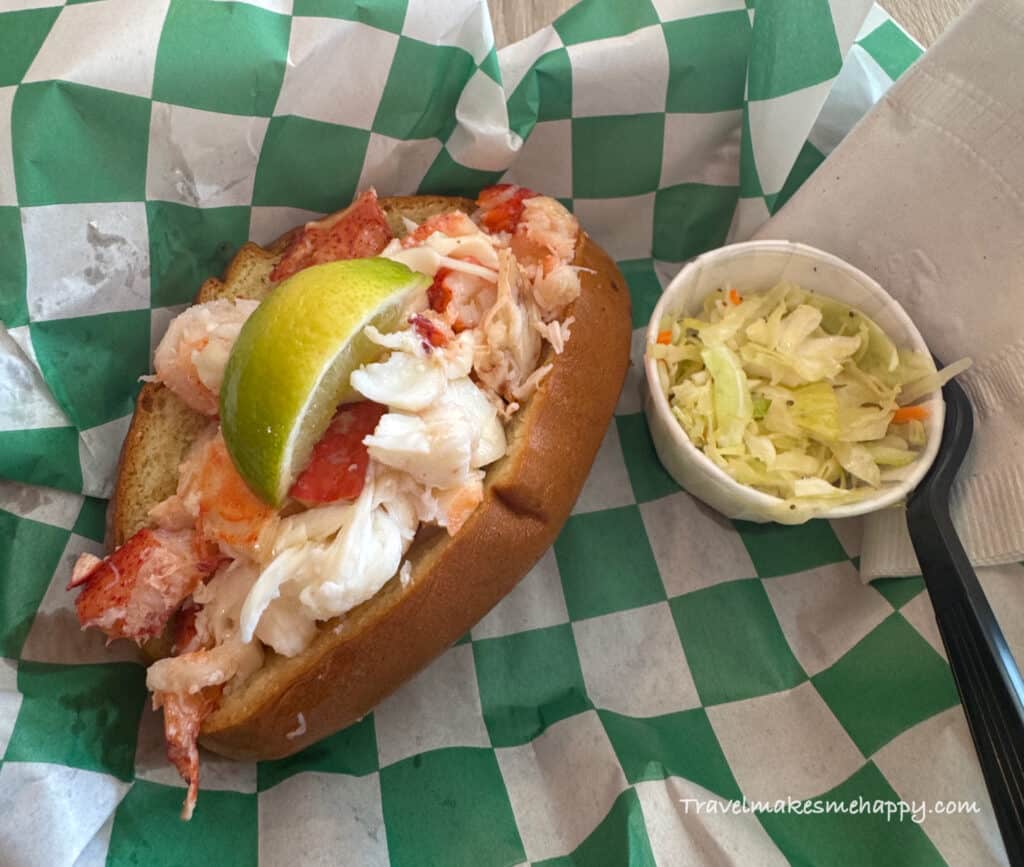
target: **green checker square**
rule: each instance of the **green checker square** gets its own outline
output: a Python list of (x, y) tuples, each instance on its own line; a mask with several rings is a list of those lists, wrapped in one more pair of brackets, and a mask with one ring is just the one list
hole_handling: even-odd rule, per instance
[(502, 175), (503, 171), (488, 171), (472, 169), (464, 166), (453, 159), (446, 148), (442, 147), (437, 156), (420, 183), (419, 194), (460, 195), (475, 199), (481, 189), (498, 182)]
[(17, 682), (23, 701), (5, 758), (10, 761), (47, 762), (110, 774), (127, 781), (133, 778), (138, 723), (147, 696), (144, 667), (130, 663), (113, 663), (93, 665), (56, 665), (22, 660), (19, 664)]
[(615, 416), (624, 457), (636, 500), (641, 503), (661, 498), (681, 490), (680, 486), (667, 472), (658, 459), (644, 413)]
[(142, 98), (63, 81), (47, 81), (18, 86), (13, 103), (11, 129), (15, 178), (19, 202), (22, 206), (60, 203), (134, 201), (144, 199), (149, 130), (150, 101)]
[(445, 141), (456, 125), (455, 108), (463, 90), (477, 67), (471, 55), (461, 48), (431, 45), (403, 36), (399, 40), (388, 78), (373, 125), (374, 132), (405, 140), (436, 137)]
[(958, 694), (947, 664), (918, 632), (898, 613), (894, 612), (830, 668), (814, 676), (811, 681), (865, 756), (869, 756), (903, 731), (943, 710), (958, 704)]
[(492, 45), (492, 48), (481, 62), (479, 68), (482, 71), (497, 84), (502, 84), (502, 77), (496, 47)]
[(536, 867), (612, 867), (649, 865), (655, 867), (656, 862), (647, 832), (644, 817), (639, 799), (634, 789), (630, 788), (620, 794), (607, 815), (594, 830), (570, 855), (531, 863)]
[(746, 579), (718, 585), (674, 598), (670, 604), (680, 637), (702, 705), (706, 706), (745, 699), (789, 689), (806, 680), (806, 675), (790, 649), (760, 579)]
[(84, 499), (77, 518), (73, 528), (74, 533), (100, 543), (104, 542), (106, 527), (106, 517), (108, 501), (94, 497), (84, 497)]
[(738, 188), (730, 186), (720, 186), (695, 183), (685, 183), (658, 190), (655, 199), (653, 249), (654, 257), (664, 261), (680, 262), (723, 244), (727, 236), (738, 199)]
[(652, 192), (656, 189), (660, 178), (664, 128), (664, 113), (616, 116), (573, 118), (572, 123), (573, 198), (607, 198), (636, 195)]
[(654, 270), (652, 258), (618, 261), (617, 264), (629, 286), (632, 305), (632, 324), (634, 329), (646, 326), (655, 307), (662, 293), (662, 288)]
[(567, 623), (557, 626), (518, 633), (498, 638), (473, 641), (473, 649), (484, 719), (493, 745), (499, 747), (520, 745), (534, 738), (555, 722), (590, 709), (591, 705), (586, 690), (571, 628)]
[(49, 32), (60, 11), (60, 6), (3, 13), (0, 19), (0, 87), (19, 84), (24, 76)]
[(776, 213), (792, 196), (796, 191), (810, 176), (824, 160), (825, 156), (811, 142), (805, 142), (782, 188), (771, 201), (771, 213)]
[(567, 50), (563, 47), (546, 53), (540, 57), (524, 81), (533, 81), (536, 88), (536, 120), (543, 121), (569, 119), (572, 115), (572, 71), (571, 62)]
[(0, 575), (5, 576), (0, 583), (0, 657), (17, 658), (34, 619), (39, 604), (61, 559), (69, 534), (66, 530), (0, 511)]
[(294, 0), (293, 15), (334, 18), (356, 21), (394, 33), (400, 33), (406, 14), (407, 0), (345, 0)]
[(31, 323), (30, 327), (34, 349), (47, 382), (55, 396), (80, 431), (131, 413), (139, 386), (138, 377), (148, 370), (150, 346), (150, 318), (147, 309)]
[(259, 791), (264, 791), (302, 771), (314, 771), (363, 776), (378, 770), (378, 756), (373, 715), (369, 714), (362, 720), (322, 740), (291, 756), (277, 760), (259, 762), (257, 768), (257, 785)]
[(244, 3), (197, 0), (172, 0), (161, 34), (154, 73), (153, 96), (155, 100), (206, 110), (246, 116), (271, 116), (284, 78), (290, 33), (290, 18)]
[(781, 96), (832, 78), (839, 73), (843, 60), (833, 23), (829, 0), (801, 0), (790, 4), (769, 3), (760, 5), (755, 16), (748, 72), (748, 100), (760, 100)]
[[(942, 865), (946, 863), (919, 825), (906, 816), (900, 819), (897, 811), (888, 817), (884, 811), (873, 812), (878, 801), (899, 805), (900, 798), (874, 764), (869, 762), (838, 786), (816, 798), (803, 802), (809, 806), (804, 813), (782, 811), (757, 813), (759, 821), (791, 864), (821, 867), (876, 867), (880, 865)], [(857, 813), (825, 813), (827, 806), (842, 804), (858, 805), (864, 803), (870, 805)]]
[[(320, 212), (334, 211), (354, 198), (370, 135), (368, 131), (289, 115), (271, 119), (261, 152), (256, 174), (253, 198), (253, 205), (289, 206)], [(295, 159), (297, 153), (304, 154), (301, 162)], [(308, 166), (317, 166), (317, 171), (310, 172)]]
[(740, 183), (739, 194), (745, 198), (752, 198), (762, 196), (763, 192), (756, 166), (756, 161), (754, 157), (749, 112), (744, 110), (742, 126), (740, 150)]
[(70, 427), (0, 431), (0, 478), (79, 492), (83, 483), (79, 458), (79, 435), (77, 429)]
[(525, 73), (516, 88), (508, 97), (506, 105), (510, 129), (515, 132), (524, 139), (528, 138), (538, 119), (539, 102), (540, 102), (535, 62), (533, 67)]
[(925, 588), (922, 576), (909, 576), (906, 577), (882, 578), (872, 581), (870, 585), (885, 597), (893, 607), (898, 609), (921, 593)]
[(0, 207), (0, 247), (5, 253), (0, 259), (0, 306), (0, 319), (8, 329), (26, 324), (29, 320), (26, 296), (26, 265), (20, 211), (17, 207)]
[(686, 711), (648, 718), (635, 718), (604, 710), (598, 711), (599, 715), (625, 774), (631, 784), (649, 780), (660, 780), (672, 776), (685, 778), (726, 799), (740, 799), (742, 794), (705, 712), (701, 707)]
[(570, 516), (555, 543), (554, 548), (570, 619), (577, 620), (642, 606), (666, 599), (666, 593), (648, 540), (639, 509), (633, 505), (624, 507)]
[(258, 795), (202, 788), (192, 819), (188, 823), (177, 820), (185, 792), (184, 788), (161, 785), (137, 779), (116, 810), (108, 851), (106, 867), (180, 867), (193, 861), (199, 852), (201, 860), (217, 867), (247, 867), (258, 863)]
[(151, 201), (146, 203), (151, 275), (151, 307), (163, 307), (192, 302), (202, 283), (208, 277), (221, 275), (238, 248), (248, 240), (250, 212), (248, 207), (196, 208), (176, 203)]
[(475, 867), (518, 864), (525, 859), (524, 849), (494, 752), (488, 749), (446, 748), (407, 758), (380, 770), (380, 781), (383, 813), (391, 862), (398, 865), (465, 865)]
[(846, 553), (827, 520), (815, 519), (800, 525), (761, 524), (743, 521), (733, 521), (753, 561), (758, 576), (765, 578), (796, 573), (848, 559)]
[(891, 20), (887, 20), (863, 39), (859, 43), (894, 81), (922, 54), (921, 48)]
[(750, 56), (751, 28), (749, 17), (744, 10), (697, 16), (668, 22), (663, 25), (669, 55), (670, 69), (667, 97), (667, 111), (677, 113), (699, 113), (735, 110), (743, 106), (747, 64)]
[(564, 43), (570, 45), (599, 39), (622, 36), (644, 27), (659, 23), (659, 18), (650, 0), (634, 0), (624, 3), (619, 0), (590, 0), (590, 2), (575, 5), (554, 21), (554, 28)]
[(525, 140), (531, 133), (538, 119), (538, 113), (540, 101), (538, 90), (538, 82), (534, 67), (526, 74), (508, 100), (507, 107), (510, 128)]

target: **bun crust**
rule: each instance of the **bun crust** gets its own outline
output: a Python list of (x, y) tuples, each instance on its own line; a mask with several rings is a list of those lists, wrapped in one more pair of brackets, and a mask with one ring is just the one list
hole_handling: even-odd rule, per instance
[[(583, 291), (567, 313), (575, 318), (564, 353), (555, 356), (549, 348), (541, 363), (552, 362), (554, 367), (508, 427), (509, 453), (487, 471), (484, 499), (454, 538), (435, 528), (422, 528), (407, 556), (413, 569), (407, 586), (394, 577), (376, 596), (344, 615), (321, 624), (314, 642), (297, 657), (287, 658), (268, 652), (263, 668), (225, 698), (203, 724), (200, 742), (215, 753), (238, 759), (274, 759), (292, 754), (356, 721), (460, 638), (515, 586), (553, 542), (577, 499), (612, 415), (629, 363), (631, 320), (628, 288), (613, 261), (581, 231), (575, 255)], [(206, 421), (158, 383), (144, 385), (124, 447), (110, 518), (110, 539), (115, 546), (148, 523), (148, 509), (176, 491), (178, 464)], [(223, 280), (208, 280), (200, 290), (197, 303), (222, 297), (262, 298), (270, 291), (269, 274), (291, 237), (290, 232), (266, 249), (246, 243), (229, 266)], [(432, 214), (458, 209), (473, 212), (471, 200), (443, 197), (398, 197), (379, 200), (397, 234), (403, 234), (402, 215), (419, 222)], [(164, 648), (153, 646), (150, 651), (161, 656)]]

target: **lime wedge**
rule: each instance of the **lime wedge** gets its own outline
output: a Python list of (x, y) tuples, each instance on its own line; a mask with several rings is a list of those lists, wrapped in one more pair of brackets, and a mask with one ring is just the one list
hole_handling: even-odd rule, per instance
[(340, 403), (355, 396), (348, 382), (353, 371), (379, 354), (381, 349), (366, 338), (362, 330), (369, 324), (384, 332), (396, 329), (414, 294), (425, 289), (431, 279), (389, 259), (376, 258), (333, 262), (304, 269), (280, 284), (246, 321), (230, 354), (220, 394), (220, 413), (223, 436), (236, 467), (251, 489), (269, 505), (281, 505), (292, 482), (308, 461), (314, 444), (322, 437)]

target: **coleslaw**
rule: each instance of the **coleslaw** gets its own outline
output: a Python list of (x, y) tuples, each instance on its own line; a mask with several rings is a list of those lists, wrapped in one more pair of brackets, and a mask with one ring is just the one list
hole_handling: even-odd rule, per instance
[(907, 477), (927, 442), (928, 407), (918, 402), (971, 365), (965, 358), (938, 371), (928, 355), (900, 348), (863, 312), (789, 282), (782, 282), (767, 290), (742, 294), (733, 287), (722, 287), (706, 296), (700, 317), (663, 317), (656, 340), (647, 347), (648, 357), (655, 359), (659, 383), (674, 416), (693, 444), (737, 482), (783, 499), (791, 510), (826, 507), (859, 500)]

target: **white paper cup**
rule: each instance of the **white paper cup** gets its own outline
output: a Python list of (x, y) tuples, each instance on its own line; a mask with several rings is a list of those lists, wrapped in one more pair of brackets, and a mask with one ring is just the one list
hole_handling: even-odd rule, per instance
[[(700, 256), (684, 267), (665, 290), (652, 315), (647, 334), (648, 345), (656, 340), (663, 316), (700, 315), (704, 296), (724, 286), (734, 287), (741, 293), (766, 290), (784, 280), (850, 305), (875, 321), (898, 347), (928, 353), (926, 343), (902, 307), (869, 276), (835, 256), (803, 244), (783, 241), (755, 241), (726, 246)], [(902, 502), (921, 480), (937, 455), (944, 418), (944, 403), (938, 390), (923, 400), (930, 412), (926, 422), (927, 444), (905, 480), (884, 485), (875, 496), (811, 512), (804, 509), (792, 511), (778, 498), (737, 482), (694, 446), (672, 413), (658, 382), (655, 360), (645, 357), (646, 387), (645, 409), (657, 455), (671, 476), (688, 491), (729, 518), (760, 522), (801, 523), (812, 517), (839, 518), (860, 515)]]

